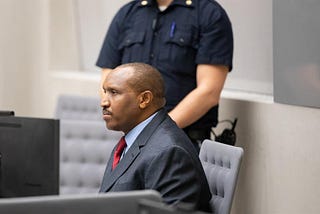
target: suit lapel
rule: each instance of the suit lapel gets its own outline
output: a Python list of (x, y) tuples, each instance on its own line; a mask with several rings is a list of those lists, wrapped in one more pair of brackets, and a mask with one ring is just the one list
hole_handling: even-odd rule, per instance
[(148, 141), (150, 137), (160, 124), (166, 117), (166, 111), (162, 109), (158, 113), (153, 119), (143, 130), (138, 136), (128, 151), (121, 160), (118, 165), (114, 170), (110, 169), (112, 168), (112, 164), (114, 152), (114, 149), (112, 153), (111, 157), (108, 163), (101, 187), (100, 192), (106, 192), (110, 190), (115, 183), (125, 172), (130, 166), (134, 161), (139, 154), (140, 154), (140, 150)]
[[(100, 192), (106, 192), (110, 190), (114, 184), (119, 178), (119, 177), (123, 175), (123, 174), (132, 163), (138, 155), (139, 155), (140, 151), (139, 147), (134, 144), (136, 143), (134, 143), (127, 153), (126, 153), (117, 166), (113, 171), (112, 168), (112, 162), (113, 158), (111, 158), (106, 169), (106, 172), (104, 176), (103, 182), (101, 188)], [(114, 151), (112, 154), (113, 155)]]

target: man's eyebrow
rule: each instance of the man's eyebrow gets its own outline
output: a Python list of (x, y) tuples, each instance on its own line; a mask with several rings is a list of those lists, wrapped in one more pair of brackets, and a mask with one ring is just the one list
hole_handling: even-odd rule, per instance
[(110, 91), (115, 90), (116, 91), (120, 91), (119, 88), (118, 88), (115, 86), (106, 86), (108, 87), (104, 87), (105, 92), (106, 91)]

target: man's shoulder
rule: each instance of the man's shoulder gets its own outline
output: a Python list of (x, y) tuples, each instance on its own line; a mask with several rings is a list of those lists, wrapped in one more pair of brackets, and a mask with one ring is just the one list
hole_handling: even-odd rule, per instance
[(202, 4), (207, 4), (215, 6), (213, 5), (219, 5), (219, 3), (217, 1), (213, 0), (199, 0), (199, 3)]
[(215, 27), (214, 23), (217, 21), (226, 21), (226, 19), (229, 23), (229, 18), (227, 13), (226, 11), (217, 1), (213, 0), (199, 0), (199, 14), (204, 14), (200, 16), (200, 24), (201, 22), (203, 26), (208, 26)]
[(190, 143), (191, 147), (192, 145), (190, 140), (187, 136), (183, 130), (179, 128), (173, 120), (168, 116), (159, 125), (156, 130), (155, 129), (150, 139), (152, 141), (156, 141), (161, 142), (162, 145), (157, 145), (160, 147), (168, 147), (166, 148), (173, 147), (171, 148), (178, 147), (184, 147)]
[(143, 134), (144, 136), (148, 136), (148, 140), (156, 144), (158, 144), (158, 142), (161, 142), (161, 145), (157, 145), (156, 147), (169, 146), (173, 146), (177, 144), (185, 144), (189, 139), (182, 129), (180, 129), (177, 125), (171, 118), (168, 114), (166, 110), (162, 109), (161, 109), (153, 119), (146, 127)]
[(123, 10), (130, 10), (132, 7), (140, 5), (140, 4), (139, 0), (132, 0), (128, 2), (123, 5), (120, 9), (120, 11)]
[(199, 4), (200, 10), (211, 10), (217, 12), (224, 11), (224, 9), (217, 1), (213, 0), (199, 0)]
[(118, 11), (118, 14), (121, 14), (126, 15), (132, 11), (132, 9), (138, 5), (139, 5), (139, 1), (135, 0), (133, 0), (129, 2), (124, 4), (123, 7), (122, 5)]

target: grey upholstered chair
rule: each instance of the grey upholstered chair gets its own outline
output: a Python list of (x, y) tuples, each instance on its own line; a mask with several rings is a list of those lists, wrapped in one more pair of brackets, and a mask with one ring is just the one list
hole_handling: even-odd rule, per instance
[(210, 188), (212, 195), (211, 204), (214, 214), (229, 214), (231, 209), (238, 176), (239, 171), (243, 154), (243, 149), (239, 147), (232, 146), (224, 144), (210, 140), (204, 140), (201, 147), (199, 156), (205, 172)]
[(55, 111), (55, 117), (60, 119), (77, 120), (82, 120), (87, 121), (89, 120), (102, 121), (102, 111), (100, 105), (100, 101), (99, 97), (82, 96), (76, 95), (67, 94), (63, 94), (58, 97), (57, 104)]
[(122, 133), (108, 130), (105, 125), (105, 123), (102, 119), (102, 115), (98, 97), (93, 97), (69, 95), (59, 95), (58, 102), (56, 108), (55, 117), (60, 120), (60, 194), (66, 194), (87, 193), (98, 192), (106, 164), (109, 157), (114, 146), (121, 137)]

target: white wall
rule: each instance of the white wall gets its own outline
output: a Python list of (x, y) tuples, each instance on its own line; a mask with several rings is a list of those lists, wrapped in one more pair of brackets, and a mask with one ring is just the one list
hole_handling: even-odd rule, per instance
[[(249, 101), (225, 96), (222, 100), (220, 110), (220, 119), (239, 118), (237, 127), (238, 145), (243, 147), (245, 152), (233, 209), (233, 214), (298, 214), (302, 213), (315, 214), (320, 213), (320, 206), (318, 202), (320, 195), (320, 189), (318, 185), (320, 174), (319, 144), (320, 134), (320, 109), (308, 108), (277, 104), (272, 102)], [(79, 65), (79, 56), (73, 55), (78, 51), (70, 49), (77, 48), (72, 38), (77, 33), (71, 21), (58, 21), (50, 16), (57, 13), (58, 8), (52, 8), (55, 3), (61, 6), (61, 14), (65, 13), (67, 18), (72, 12), (67, 10), (69, 1), (61, 0), (0, 0), (0, 109), (6, 109), (15, 110), (17, 115), (43, 117), (52, 117), (57, 96), (61, 93), (70, 93), (97, 96), (97, 91), (99, 75), (77, 74), (65, 72), (60, 73), (55, 70), (75, 70)], [(65, 46), (65, 50), (60, 52), (61, 60), (58, 54), (52, 55), (61, 41)], [(264, 54), (264, 50), (256, 49)], [(54, 28), (53, 23), (59, 23)], [(249, 53), (240, 50), (245, 55)]]
[(272, 67), (273, 69), (272, 40), (273, 29), (272, 22), (272, 0), (243, 0), (239, 1), (227, 0), (217, 0), (225, 9), (229, 16), (233, 27), (234, 37), (234, 68), (226, 82), (225, 87), (232, 90), (252, 92), (271, 95), (273, 94), (273, 76)]
[(320, 189), (318, 185), (320, 174), (320, 156), (317, 154), (320, 149), (320, 122), (320, 109), (316, 109), (292, 106), (272, 103), (263, 103), (248, 101), (229, 99), (222, 99), (220, 111), (220, 119), (238, 117), (238, 121), (236, 132), (238, 137), (237, 141), (237, 145), (244, 148), (244, 157), (240, 174), (233, 210), (232, 214), (295, 214), (302, 213), (315, 214), (320, 212), (319, 197), (320, 199)]
[(80, 70), (80, 51), (78, 35), (78, 30), (76, 16), (77, 16), (74, 4), (78, 0), (46, 0), (49, 1), (48, 14), (49, 20), (48, 24), (49, 38), (49, 50), (48, 48), (49, 56), (49, 70), (58, 70), (63, 69)]
[(47, 5), (48, 1), (42, 0), (31, 0), (27, 1), (19, 0), (1, 0), (0, 3), (0, 82), (0, 109), (13, 110), (22, 115), (26, 115), (35, 114), (33, 115), (43, 114), (48, 111), (42, 106), (46, 96), (46, 83), (45, 74), (48, 69), (48, 54), (47, 49), (48, 45), (47, 26), (48, 18)]
[(111, 1), (103, 0), (76, 0), (75, 3), (76, 17), (79, 21), (78, 32), (82, 35), (79, 39), (80, 48), (81, 52), (81, 69), (88, 71), (93, 71), (98, 70), (95, 64), (97, 59), (97, 55), (99, 52), (108, 27), (117, 10), (123, 5), (130, 0), (116, 0)]

